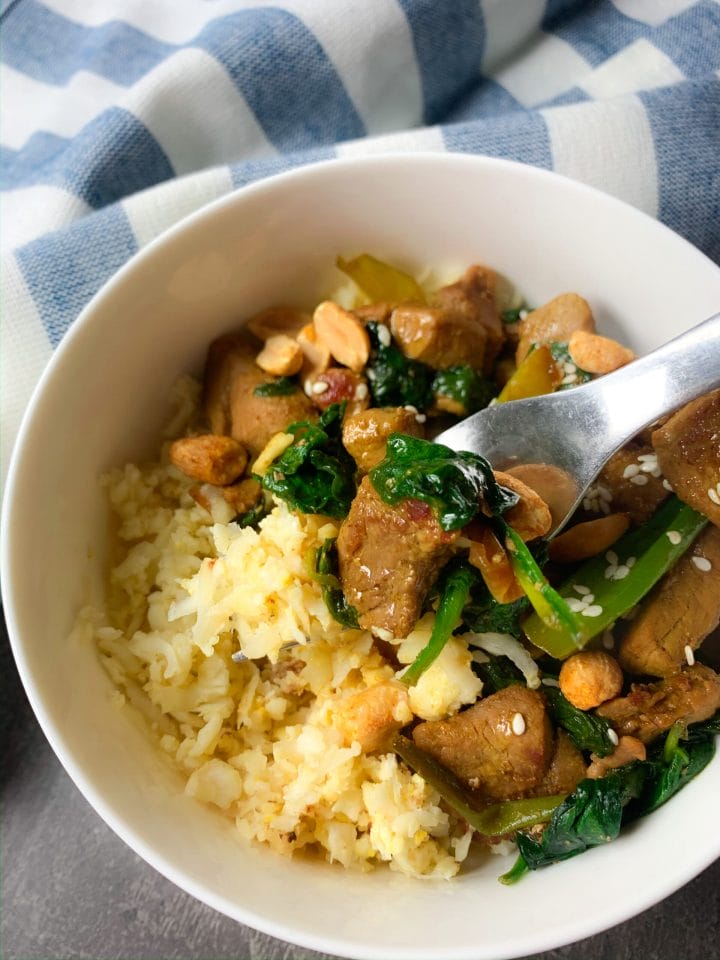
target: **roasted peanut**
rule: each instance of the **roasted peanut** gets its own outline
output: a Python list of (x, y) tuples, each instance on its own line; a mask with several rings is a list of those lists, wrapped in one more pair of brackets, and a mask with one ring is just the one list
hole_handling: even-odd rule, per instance
[(210, 434), (178, 439), (171, 444), (169, 454), (170, 462), (188, 476), (204, 483), (223, 486), (232, 483), (242, 474), (247, 464), (248, 456), (247, 452), (241, 443), (229, 437)]
[(258, 366), (266, 372), (276, 376), (290, 376), (299, 372), (302, 366), (304, 354), (300, 344), (289, 336), (280, 334), (269, 337), (256, 359)]
[(507, 511), (505, 518), (506, 522), (526, 541), (532, 540), (547, 533), (551, 526), (552, 520), (550, 510), (542, 498), (530, 487), (516, 477), (508, 473), (500, 471), (494, 471), (495, 478), (498, 483), (510, 489), (519, 495), (520, 499), (516, 506)]
[(355, 372), (360, 372), (369, 360), (370, 344), (368, 333), (358, 318), (332, 301), (323, 301), (316, 309), (313, 316), (313, 321), (319, 340), (324, 342), (334, 359)]
[(615, 697), (621, 692), (623, 681), (623, 673), (617, 661), (606, 652), (594, 650), (580, 652), (571, 656), (563, 663), (559, 676), (560, 690), (569, 701), (580, 710), (589, 710)]
[(588, 559), (605, 551), (630, 527), (630, 516), (626, 513), (613, 513), (595, 520), (579, 523), (559, 535), (549, 544), (549, 556), (554, 562), (567, 563)]
[(302, 328), (297, 335), (297, 341), (301, 348), (304, 356), (303, 367), (303, 377), (305, 378), (327, 370), (330, 363), (330, 352), (326, 344), (318, 338), (317, 330), (312, 322)]
[(549, 343), (555, 341), (566, 342), (575, 330), (595, 331), (595, 325), (591, 310), (587, 302), (576, 293), (566, 293), (558, 296), (528, 314), (518, 325), (519, 338), (515, 361), (519, 365), (526, 356), (533, 344)]
[(581, 369), (589, 373), (600, 375), (608, 373), (621, 367), (635, 359), (633, 351), (614, 340), (580, 329), (572, 333), (568, 342), (568, 351), (573, 362)]
[(646, 750), (644, 744), (636, 738), (631, 736), (622, 736), (612, 754), (605, 757), (598, 757), (595, 753), (591, 754), (591, 761), (586, 774), (588, 778), (596, 779), (604, 776), (608, 771), (625, 765), (636, 760), (644, 761), (646, 757)]

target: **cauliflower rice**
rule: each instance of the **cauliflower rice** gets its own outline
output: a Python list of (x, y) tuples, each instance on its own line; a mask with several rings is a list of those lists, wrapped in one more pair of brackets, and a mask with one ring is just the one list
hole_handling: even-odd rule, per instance
[[(450, 878), (468, 854), (471, 830), (441, 806), (438, 794), (392, 753), (365, 755), (357, 741), (348, 742), (340, 722), (346, 698), (396, 675), (392, 666), (379, 654), (368, 631), (343, 628), (332, 618), (305, 561), (310, 551), (337, 534), (337, 524), (321, 516), (292, 514), (280, 501), (255, 531), (232, 523), (232, 509), (210, 488), (201, 488), (210, 508), (199, 505), (190, 493), (193, 482), (169, 464), (129, 465), (103, 478), (117, 523), (118, 554), (112, 566), (104, 610), (85, 608), (81, 617), (84, 630), (93, 634), (103, 663), (119, 691), (114, 697), (121, 709), (142, 710), (158, 743), (184, 773), (186, 793), (232, 817), (240, 834), (286, 855), (302, 849), (348, 867), (368, 869), (383, 861), (408, 876)], [(438, 719), (474, 702), (481, 691), (466, 645), (453, 639), (414, 688), (399, 720)], [(428, 613), (396, 648), (399, 663), (410, 663), (428, 639), (434, 616)], [(249, 659), (235, 663), (232, 655), (240, 650)]]

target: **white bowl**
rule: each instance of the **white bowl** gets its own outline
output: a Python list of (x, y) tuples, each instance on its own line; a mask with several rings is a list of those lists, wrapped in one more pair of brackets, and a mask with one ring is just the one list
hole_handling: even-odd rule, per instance
[(14, 453), (4, 508), (2, 570), (7, 621), (20, 673), (38, 719), (60, 760), (98, 814), (141, 856), (182, 889), (229, 916), (274, 936), (329, 953), (360, 958), (502, 958), (534, 953), (590, 935), (638, 913), (683, 885), (720, 854), (714, 799), (720, 794), (720, 761), (716, 761), (670, 803), (609, 845), (505, 887), (496, 881), (508, 862), (495, 857), (451, 882), (419, 882), (380, 869), (369, 875), (343, 872), (340, 867), (287, 860), (236, 839), (226, 819), (183, 795), (180, 783), (138, 723), (111, 705), (111, 686), (92, 649), (67, 641), (77, 611), (96, 582), (105, 546), (105, 508), (97, 477), (106, 469), (153, 452), (168, 409), (168, 392), (179, 372), (200, 370), (207, 342), (251, 313), (278, 300), (312, 302), (331, 287), (335, 256), (368, 251), (415, 269), (425, 265), (485, 262), (511, 278), (534, 304), (565, 291), (577, 291), (589, 299), (601, 328), (645, 352), (716, 311), (720, 302), (720, 270), (694, 248), (654, 220), (597, 191), (537, 169), (497, 160), (459, 156), (383, 156), (311, 166), (243, 189), (191, 216), (135, 257), (88, 306), (60, 345), (33, 398)]

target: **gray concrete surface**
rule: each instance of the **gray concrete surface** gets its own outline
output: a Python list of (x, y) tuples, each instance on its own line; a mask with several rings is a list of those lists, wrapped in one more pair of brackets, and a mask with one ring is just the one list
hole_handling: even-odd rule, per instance
[[(321, 960), (325, 955), (283, 943), (231, 921), (189, 897), (146, 865), (109, 830), (78, 792), (51, 751), (29, 707), (14, 667), (3, 625), (0, 641), (0, 744), (2, 768), (0, 772), (0, 959), (5, 960), (180, 960)], [(588, 940), (543, 954), (545, 960), (720, 960), (720, 860), (694, 881), (659, 905), (627, 923)]]

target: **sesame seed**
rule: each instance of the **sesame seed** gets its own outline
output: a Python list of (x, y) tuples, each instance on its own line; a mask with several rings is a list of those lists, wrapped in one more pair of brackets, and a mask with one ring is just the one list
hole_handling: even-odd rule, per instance
[(520, 320), (524, 320), (527, 316), (529, 312), (527, 309), (521, 309), (518, 314), (518, 316)]
[(615, 644), (614, 638), (612, 634), (608, 629), (602, 634), (602, 643), (604, 648), (608, 650), (613, 649)]
[(324, 393), (329, 389), (329, 385), (327, 382), (318, 380), (312, 384), (311, 390), (313, 395), (320, 395)]
[(409, 405), (405, 405), (404, 409), (408, 412), (413, 414), (417, 414), (419, 413), (418, 409), (415, 406), (407, 404)]
[(625, 564), (621, 564), (616, 566), (611, 575), (610, 579), (617, 581), (625, 579), (629, 573), (629, 567)]
[(662, 484), (664, 489), (668, 491), (669, 492), (673, 492), (673, 490), (672, 486), (669, 481), (665, 478), (664, 477)]
[(589, 511), (592, 509), (592, 505), (593, 501), (588, 497), (587, 497), (583, 499), (583, 509), (587, 511)]
[(636, 557), (632, 556), (633, 557), (628, 557), (626, 561), (626, 566), (627, 564), (628, 568), (632, 569), (632, 568), (636, 562)]
[(626, 466), (623, 472), (623, 478), (626, 479), (632, 478), (638, 475), (640, 471), (640, 465), (633, 463)]
[(611, 564), (618, 564), (618, 555), (613, 551), (607, 551), (605, 555), (605, 559)]
[(613, 745), (618, 746), (619, 740), (617, 733), (611, 727), (608, 731), (608, 738)]
[(708, 572), (712, 569), (712, 565), (709, 559), (705, 557), (701, 556), (693, 556), (692, 561), (697, 568), (698, 569), (703, 572)]
[(641, 465), (641, 471), (644, 473), (654, 473), (654, 471), (658, 470), (656, 459), (655, 461), (647, 461)]
[(546, 686), (551, 687), (559, 688), (560, 685), (558, 680), (554, 678), (550, 677), (542, 678), (542, 684)]
[(690, 644), (686, 644), (684, 648), (684, 653), (687, 664), (690, 666), (694, 665), (695, 661), (694, 653), (693, 649)]
[(380, 343), (385, 347), (389, 347), (391, 342), (391, 335), (390, 331), (386, 325), (380, 323), (377, 327), (377, 336)]
[(640, 486), (644, 485), (648, 483), (648, 477), (642, 474), (639, 474), (634, 476), (630, 477), (630, 482), (636, 485)]
[(600, 616), (603, 612), (603, 607), (597, 604), (593, 604), (584, 608), (581, 612), (583, 616), (592, 618)]
[(573, 584), (573, 589), (579, 594), (584, 595), (590, 593), (590, 589), (586, 586), (579, 584)]
[(675, 530), (671, 530), (666, 532), (666, 536), (672, 545), (677, 545), (681, 542), (682, 538), (680, 532)]
[(560, 383), (561, 386), (568, 386), (573, 384), (577, 382), (577, 374), (569, 374), (564, 376)]
[(563, 367), (564, 373), (567, 375), (571, 375), (577, 373), (577, 367), (574, 363), (570, 362), (564, 362)]
[(356, 388), (354, 394), (355, 399), (361, 400), (366, 398), (368, 395), (368, 389), (367, 384), (363, 383), (359, 383)]
[(303, 388), (306, 395), (310, 396), (312, 392), (313, 382), (309, 379), (304, 382)]
[(415, 415), (415, 419), (417, 423), (422, 424), (426, 422), (427, 418), (426, 414), (419, 413)]
[(579, 612), (584, 611), (586, 605), (583, 600), (573, 597), (566, 598), (566, 602), (572, 612)]
[(707, 495), (710, 500), (717, 505), (720, 505), (720, 495), (715, 488), (708, 488)]
[(598, 485), (597, 488), (598, 494), (600, 498), (608, 502), (612, 501), (612, 491), (602, 485)]
[(525, 720), (522, 714), (516, 711), (512, 718), (511, 725), (513, 733), (517, 736), (521, 735), (525, 732), (526, 726)]
[(374, 370), (370, 369), (366, 370), (365, 374), (368, 380), (373, 381), (376, 379), (376, 374)]
[(654, 453), (649, 453), (645, 454), (641, 454), (637, 456), (637, 460), (642, 463), (647, 462), (653, 461), (657, 461), (657, 455)]

